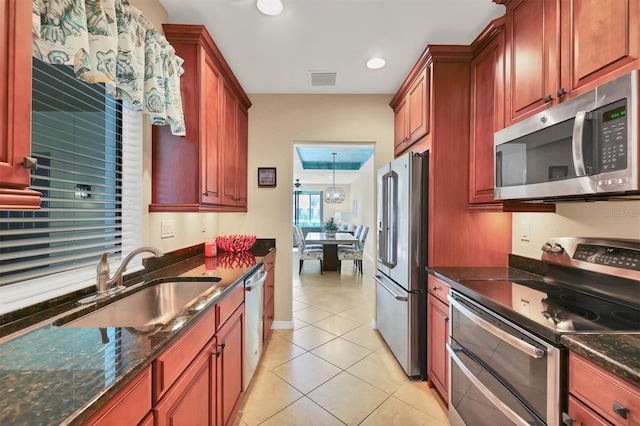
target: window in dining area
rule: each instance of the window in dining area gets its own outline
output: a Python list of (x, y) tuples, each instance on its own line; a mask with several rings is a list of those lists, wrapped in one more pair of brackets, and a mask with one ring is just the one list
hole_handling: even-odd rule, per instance
[(299, 225), (304, 228), (317, 227), (321, 227), (323, 222), (323, 213), (322, 209), (323, 205), (322, 198), (322, 191), (294, 191), (294, 200), (293, 204), (294, 208), (293, 216), (294, 220), (294, 225)]

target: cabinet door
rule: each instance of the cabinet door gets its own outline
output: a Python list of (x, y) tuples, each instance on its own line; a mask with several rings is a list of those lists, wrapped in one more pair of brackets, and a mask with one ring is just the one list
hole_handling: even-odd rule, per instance
[(230, 87), (223, 83), (223, 90), (222, 113), (223, 121), (221, 131), (223, 136), (221, 141), (222, 173), (221, 179), (223, 186), (223, 204), (232, 206), (236, 206), (236, 201), (237, 160), (236, 156), (237, 148), (237, 136), (236, 132), (237, 126), (237, 112), (236, 99)]
[(220, 167), (219, 136), (219, 96), (220, 74), (216, 67), (206, 58), (203, 75), (203, 87), (204, 92), (201, 97), (203, 104), (201, 110), (203, 116), (202, 123), (202, 137), (201, 141), (202, 147), (201, 163), (202, 189), (201, 203), (220, 204), (221, 200), (221, 189), (219, 167)]
[(213, 343), (206, 347), (194, 360), (154, 408), (154, 415), (157, 426), (184, 425), (205, 426), (210, 424), (210, 386), (211, 382), (210, 367), (210, 357)]
[(217, 407), (219, 420), (219, 424), (224, 425), (233, 424), (233, 415), (237, 410), (237, 406), (243, 394), (243, 328), (244, 304), (242, 304), (229, 319), (220, 330), (217, 335), (218, 349), (220, 355), (217, 359), (217, 388), (218, 402)]
[(236, 159), (237, 163), (236, 184), (236, 206), (247, 207), (247, 177), (248, 169), (247, 165), (248, 159), (248, 111), (242, 106), (240, 102), (237, 102), (237, 142)]
[(428, 350), (427, 358), (429, 383), (437, 389), (444, 401), (448, 401), (448, 366), (449, 360), (446, 348), (449, 334), (448, 327), (448, 306), (432, 295), (428, 295), (427, 312), (427, 320), (428, 334), (427, 338)]
[(610, 424), (604, 420), (598, 415), (571, 395), (569, 396), (568, 411), (569, 416), (573, 421), (573, 426), (606, 426)]
[(430, 68), (423, 70), (412, 84), (408, 93), (408, 103), (409, 107), (408, 118), (408, 135), (409, 139), (408, 144), (410, 145), (426, 135), (429, 131), (429, 72)]
[(110, 425), (137, 424), (145, 419), (150, 412), (152, 406), (151, 397), (151, 366), (147, 367), (133, 379), (120, 391), (103, 407), (83, 424), (87, 425), (106, 426)]
[(470, 188), (469, 199), (471, 204), (494, 202), (493, 190), (494, 184), (494, 133), (504, 127), (504, 78), (503, 74), (504, 54), (504, 33), (501, 31), (492, 42), (487, 45), (474, 59), (471, 64), (471, 95), (470, 158)]
[(407, 98), (405, 97), (398, 105), (394, 112), (394, 152), (396, 155), (403, 151), (406, 147), (406, 143), (408, 140), (408, 109)]
[(31, 80), (32, 76), (31, 41), (31, 4), (23, 0), (0, 0), (0, 208), (38, 209), (40, 202), (39, 193), (28, 189), (30, 182), (30, 170), (23, 165), (23, 159), (30, 156), (31, 148)]
[(640, 17), (640, 3), (636, 0), (619, 0), (602, 2), (601, 0), (562, 0), (561, 15), (563, 88), (568, 92), (577, 92), (570, 94), (573, 96), (637, 68), (640, 49)]
[(560, 72), (559, 45), (558, 10), (558, 0), (519, 0), (509, 3), (506, 13), (507, 49), (507, 109), (508, 115), (507, 119), (510, 124), (544, 109), (555, 102), (556, 92), (559, 86)]

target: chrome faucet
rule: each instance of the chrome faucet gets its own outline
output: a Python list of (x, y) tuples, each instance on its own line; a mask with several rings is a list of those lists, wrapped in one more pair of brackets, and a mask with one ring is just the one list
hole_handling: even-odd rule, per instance
[(113, 277), (109, 278), (110, 268), (107, 259), (109, 253), (103, 253), (97, 266), (97, 284), (96, 282), (98, 296), (107, 295), (114, 286), (117, 291), (121, 290), (124, 288), (122, 284), (122, 276), (130, 261), (137, 255), (144, 252), (148, 252), (152, 253), (157, 257), (163, 256), (163, 254), (159, 249), (152, 247), (142, 247), (132, 251), (123, 261)]

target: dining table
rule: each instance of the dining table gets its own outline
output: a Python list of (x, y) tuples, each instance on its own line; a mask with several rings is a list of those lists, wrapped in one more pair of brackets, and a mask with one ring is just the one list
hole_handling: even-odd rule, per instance
[(305, 238), (305, 244), (322, 244), (323, 248), (323, 271), (337, 271), (338, 267), (338, 244), (348, 244), (353, 245), (358, 243), (358, 239), (350, 233), (341, 233), (339, 232), (332, 236), (327, 235), (325, 232), (308, 232)]

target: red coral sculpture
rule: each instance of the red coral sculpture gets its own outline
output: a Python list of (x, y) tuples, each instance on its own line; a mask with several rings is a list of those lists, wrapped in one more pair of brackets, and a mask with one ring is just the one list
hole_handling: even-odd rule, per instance
[(244, 235), (231, 235), (227, 236), (217, 236), (216, 241), (217, 247), (221, 249), (226, 252), (236, 253), (248, 251), (252, 248), (256, 241), (256, 236)]

